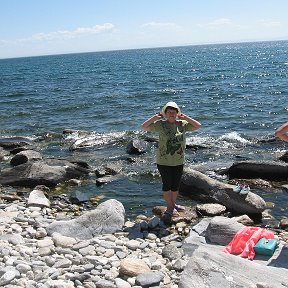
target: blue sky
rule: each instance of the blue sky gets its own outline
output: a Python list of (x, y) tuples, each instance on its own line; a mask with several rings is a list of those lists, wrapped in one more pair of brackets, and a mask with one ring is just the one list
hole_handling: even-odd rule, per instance
[(58, 54), (126, 49), (190, 45), (218, 43), (281, 40), (288, 40), (288, 0), (145, 0), (0, 0), (0, 58)]

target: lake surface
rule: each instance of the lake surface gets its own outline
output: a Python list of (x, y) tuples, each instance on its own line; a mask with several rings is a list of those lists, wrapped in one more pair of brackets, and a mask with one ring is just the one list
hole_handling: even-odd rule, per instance
[[(277, 159), (287, 148), (287, 143), (279, 141), (259, 141), (273, 138), (275, 130), (280, 124), (288, 121), (288, 41), (192, 46), (88, 53), (8, 59), (0, 60), (0, 137), (25, 136), (35, 139), (39, 149), (45, 156), (62, 157), (84, 161), (96, 168), (109, 163), (121, 167), (124, 179), (97, 188), (94, 177), (81, 187), (69, 188), (63, 192), (67, 193), (76, 189), (91, 195), (103, 195), (106, 199), (115, 198), (123, 203), (128, 215), (150, 213), (153, 206), (164, 204), (161, 193), (161, 183), (155, 164), (155, 144), (149, 143), (148, 153), (134, 157), (135, 163), (127, 161), (126, 145), (133, 139), (157, 136), (140, 130), (142, 122), (160, 110), (169, 101), (176, 101), (184, 113), (193, 117), (202, 123), (202, 128), (195, 132), (187, 134), (187, 144), (200, 149), (187, 149), (186, 166), (195, 168), (217, 178), (213, 171), (218, 168), (229, 167), (232, 163), (240, 159)], [(264, 199), (275, 203), (273, 213), (277, 218), (287, 214), (288, 192), (271, 193), (256, 190)], [(86, 130), (94, 137), (95, 143), (94, 147), (73, 151), (68, 148), (80, 137), (77, 133), (63, 138), (63, 129)], [(181, 196), (179, 200), (183, 205), (194, 205), (192, 201)]]

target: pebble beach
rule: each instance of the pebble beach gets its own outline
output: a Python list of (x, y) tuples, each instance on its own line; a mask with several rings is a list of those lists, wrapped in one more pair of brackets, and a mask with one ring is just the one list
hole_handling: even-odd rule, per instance
[(176, 288), (182, 271), (188, 260), (181, 249), (183, 236), (169, 232), (166, 227), (157, 216), (150, 219), (143, 215), (139, 215), (133, 222), (127, 221), (123, 230), (113, 234), (101, 235), (88, 240), (80, 240), (76, 238), (55, 234), (48, 236), (45, 228), (54, 221), (73, 218), (80, 214), (86, 212), (73, 205), (68, 206), (60, 202), (55, 203), (49, 208), (45, 207), (27, 206), (27, 201), (16, 198), (12, 201), (2, 200), (0, 206), (0, 285), (10, 288), (15, 287), (88, 287), (148, 287), (152, 285), (158, 287)]

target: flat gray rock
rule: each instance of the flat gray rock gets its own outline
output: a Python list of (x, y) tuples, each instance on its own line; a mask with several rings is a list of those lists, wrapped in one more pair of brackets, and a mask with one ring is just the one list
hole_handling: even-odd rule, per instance
[(60, 183), (67, 181), (74, 178), (86, 177), (89, 173), (89, 169), (83, 167), (83, 164), (73, 163), (68, 161), (64, 159), (55, 159), (50, 158), (34, 162), (28, 162), (11, 168), (3, 169), (0, 173), (0, 184), (4, 185), (29, 187), (33, 188), (38, 185), (44, 185), (48, 187), (53, 187)]
[[(287, 269), (268, 266), (264, 265), (233, 255), (224, 253), (221, 249), (215, 249), (215, 245), (209, 245), (205, 244), (198, 247), (193, 253), (181, 276), (179, 284), (179, 288), (212, 288), (219, 287), (224, 288), (239, 287), (258, 287), (281, 288), (287, 288), (288, 284)], [(259, 286), (260, 284), (265, 286)]]
[(102, 203), (98, 206), (94, 210), (87, 212), (81, 216), (75, 219), (64, 221), (56, 221), (49, 225), (46, 229), (49, 236), (56, 232), (62, 235), (82, 239), (90, 239), (97, 235), (112, 233), (116, 232), (122, 229), (125, 222), (125, 211), (124, 207), (122, 203), (114, 199), (110, 199)]
[[(281, 243), (272, 256), (267, 256), (257, 255), (253, 260), (249, 260), (238, 255), (229, 254), (224, 252), (225, 247), (239, 228), (245, 226), (236, 222), (236, 218), (226, 218), (221, 216), (217, 216), (209, 220), (204, 219), (192, 228), (189, 236), (184, 241), (183, 246), (184, 254), (190, 257), (188, 262), (181, 276), (179, 284), (179, 288), (230, 288), (234, 287), (251, 288), (263, 287), (268, 288), (283, 288), (288, 286), (287, 267), (288, 247), (283, 246)], [(222, 243), (221, 245), (214, 245), (213, 243)], [(212, 243), (207, 241), (212, 239)]]

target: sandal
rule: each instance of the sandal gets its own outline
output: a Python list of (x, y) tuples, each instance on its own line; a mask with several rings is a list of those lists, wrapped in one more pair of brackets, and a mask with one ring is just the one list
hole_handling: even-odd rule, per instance
[(175, 207), (173, 210), (173, 214), (171, 215), (175, 216), (179, 216), (179, 213), (177, 209)]
[(186, 208), (183, 206), (175, 204), (174, 209), (174, 210), (179, 211), (185, 211)]
[(171, 217), (173, 216), (173, 212), (171, 212), (167, 210), (164, 212), (164, 215), (167, 214)]

